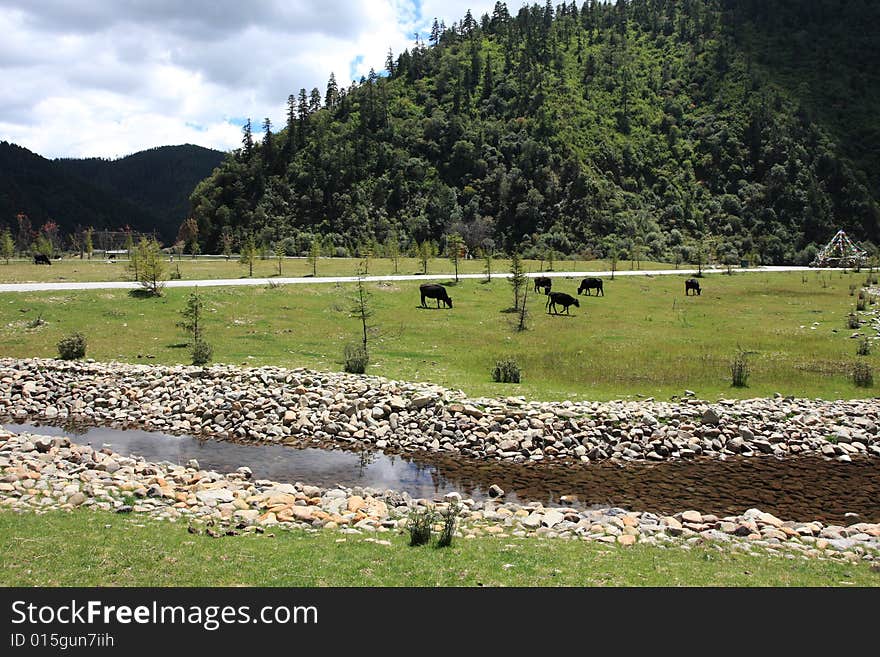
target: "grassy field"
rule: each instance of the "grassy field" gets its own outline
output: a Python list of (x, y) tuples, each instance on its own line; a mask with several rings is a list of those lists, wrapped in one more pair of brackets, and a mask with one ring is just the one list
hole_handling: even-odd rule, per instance
[(137, 517), (81, 510), (74, 513), (54, 512), (43, 515), (0, 512), (0, 586), (523, 586), (878, 586), (880, 577), (868, 564), (795, 559), (772, 555), (749, 555), (703, 546), (688, 550), (678, 548), (660, 549), (647, 546), (622, 547), (576, 541), (504, 538), (457, 539), (451, 548), (408, 547), (408, 535), (389, 533), (375, 536), (392, 543), (386, 546), (365, 540), (366, 536), (344, 536), (334, 532), (273, 531), (274, 535), (213, 538), (188, 533), (186, 526)]
[[(73, 258), (54, 261), (51, 266), (34, 265), (31, 260), (10, 260), (9, 264), (0, 261), (0, 283), (99, 281), (120, 281), (131, 280), (126, 259), (111, 263), (103, 259), (83, 260)], [(239, 263), (237, 259), (201, 258), (194, 259), (185, 256), (172, 262), (165, 262), (166, 272), (179, 272), (182, 280), (232, 279), (249, 277), (248, 266)], [(320, 258), (316, 269), (318, 277), (354, 276), (362, 260), (350, 258)], [(610, 262), (600, 260), (555, 260), (553, 269), (557, 271), (610, 271)], [(281, 277), (303, 277), (312, 275), (312, 268), (305, 258), (285, 258), (281, 265)], [(279, 277), (277, 260), (273, 259), (255, 261), (253, 276), (258, 278)], [(368, 261), (369, 275), (390, 275), (395, 273), (392, 261), (386, 258), (375, 258)], [(421, 264), (416, 258), (400, 258), (397, 275), (422, 274)], [(453, 273), (453, 265), (447, 258), (436, 258), (428, 262), (427, 274)], [(460, 261), (459, 273), (484, 273), (485, 262), (477, 259)], [(523, 262), (524, 271), (539, 272), (548, 270), (548, 262), (527, 260)], [(509, 260), (499, 259), (492, 262), (493, 273), (509, 272)], [(673, 269), (669, 263), (641, 262), (637, 269)], [(629, 260), (617, 263), (618, 271), (636, 269)]]
[[(516, 332), (509, 282), (466, 280), (449, 288), (455, 306), (453, 310), (419, 309), (418, 281), (370, 284), (371, 362), (368, 373), (404, 380), (436, 382), (477, 396), (522, 395), (539, 399), (648, 397), (667, 398), (689, 389), (706, 398), (765, 396), (775, 394), (830, 398), (871, 397), (872, 389), (858, 388), (848, 379), (858, 346), (845, 322), (855, 300), (848, 287), (864, 282), (865, 274), (801, 272), (712, 275), (704, 278), (702, 296), (685, 296), (682, 276), (626, 277), (605, 281), (606, 297), (582, 297), (570, 316), (546, 314), (543, 295), (529, 294), (528, 331)], [(56, 357), (59, 338), (77, 330), (87, 335), (89, 358), (142, 363), (188, 363), (189, 354), (182, 331), (176, 327), (188, 290), (168, 288), (162, 298), (133, 298), (126, 290), (0, 294), (0, 357)], [(304, 366), (321, 370), (341, 370), (344, 344), (359, 340), (360, 322), (351, 312), (353, 284), (205, 288), (200, 291), (207, 307), (206, 338), (214, 347), (214, 361), (242, 365)], [(489, 374), (498, 357), (514, 356), (524, 371), (522, 384), (494, 384)], [(739, 348), (748, 351), (751, 374), (746, 388), (731, 388), (730, 363)], [(553, 287), (574, 294), (579, 280), (561, 278)], [(866, 360), (876, 367), (876, 349)], [(46, 324), (31, 328), (39, 317)]]

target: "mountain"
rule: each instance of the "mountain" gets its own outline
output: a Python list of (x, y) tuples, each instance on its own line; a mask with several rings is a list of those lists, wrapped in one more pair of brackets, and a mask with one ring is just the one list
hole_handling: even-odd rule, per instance
[(168, 243), (176, 237), (179, 226), (187, 216), (189, 208), (189, 196), (197, 184), (224, 160), (223, 152), (192, 145), (156, 147), (115, 160), (94, 158), (84, 159), (60, 159), (55, 161), (65, 172), (88, 182), (99, 189), (136, 205), (154, 218), (152, 224)]
[(296, 252), (317, 236), (329, 247), (352, 250), (396, 236), (404, 248), (457, 231), (472, 248), (489, 245), (530, 254), (551, 249), (559, 253), (618, 254), (692, 261), (703, 257), (756, 258), (766, 263), (805, 262), (841, 227), (862, 242), (880, 236), (880, 83), (880, 33), (863, 28), (880, 20), (880, 4), (856, 0), (620, 0), (613, 4), (590, 1), (583, 4), (527, 5), (512, 15), (503, 2), (477, 20), (470, 13), (450, 27), (435, 24), (429, 39), (386, 61), (386, 70), (341, 89), (331, 76), (326, 92), (302, 90), (288, 99), (288, 120), (280, 131), (246, 127), (242, 146), (194, 190), (191, 201), (205, 251), (219, 250), (224, 234), (241, 241), (250, 233), (263, 243), (285, 239)]
[(136, 231), (147, 232), (157, 231), (164, 243), (171, 243), (177, 234), (178, 227), (187, 216), (188, 197), (199, 180), (210, 174), (213, 168), (222, 162), (224, 153), (190, 145), (156, 148), (116, 160), (88, 159), (48, 160), (20, 146), (3, 141), (0, 147), (0, 228), (6, 225), (16, 232), (16, 214), (26, 214), (35, 230), (48, 220), (55, 221), (64, 235), (89, 226), (97, 229), (120, 230), (127, 225)]

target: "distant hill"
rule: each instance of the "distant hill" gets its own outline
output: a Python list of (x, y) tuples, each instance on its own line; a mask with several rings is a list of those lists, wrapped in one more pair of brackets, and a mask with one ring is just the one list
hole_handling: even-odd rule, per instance
[(96, 229), (120, 229), (127, 225), (136, 231), (150, 232), (156, 229), (165, 243), (170, 243), (176, 235), (179, 225), (187, 216), (188, 197), (198, 181), (209, 175), (223, 159), (224, 153), (191, 145), (161, 147), (138, 153), (118, 160), (82, 159), (49, 160), (20, 146), (3, 141), (0, 145), (0, 229), (6, 225), (15, 230), (17, 213), (27, 214), (34, 229), (50, 219), (57, 223), (62, 233), (70, 233), (78, 228), (91, 226)]
[(163, 146), (139, 152), (117, 160), (95, 158), (81, 159), (59, 159), (55, 161), (64, 171), (88, 182), (99, 189), (132, 203), (155, 218), (153, 224), (167, 243), (174, 238), (181, 223), (187, 216), (189, 205), (189, 196), (197, 184), (223, 162), (224, 153), (190, 144), (177, 146)]
[(287, 123), (276, 132), (247, 124), (242, 145), (190, 197), (205, 252), (217, 250), (225, 235), (241, 241), (251, 234), (261, 243), (284, 240), (300, 251), (318, 236), (327, 248), (372, 249), (395, 237), (406, 250), (428, 239), (443, 244), (449, 234), (460, 233), (470, 248), (500, 248), (530, 256), (552, 251), (684, 260), (754, 257), (764, 263), (807, 262), (841, 227), (864, 244), (880, 240), (880, 31), (865, 28), (880, 21), (880, 3), (833, 0), (621, 0), (555, 4), (549, 1), (510, 9), (499, 1), (491, 14), (466, 17), (449, 27), (435, 24), (427, 40), (386, 61), (384, 74), (374, 73), (345, 88), (331, 77), (325, 89), (291, 95)]

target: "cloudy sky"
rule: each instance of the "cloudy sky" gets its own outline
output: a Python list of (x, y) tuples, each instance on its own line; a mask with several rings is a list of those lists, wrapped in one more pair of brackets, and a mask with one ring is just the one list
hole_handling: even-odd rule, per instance
[[(475, 17), (491, 11), (495, 0), (0, 0), (0, 74), (4, 85), (0, 98), (0, 139), (16, 143), (47, 157), (119, 157), (154, 146), (189, 143), (225, 150), (239, 147), (243, 120), (250, 116), (256, 129), (267, 115), (279, 128), (284, 122), (286, 98), (301, 88), (325, 90), (331, 71), (341, 86), (368, 73), (371, 67), (382, 70), (389, 47), (397, 54), (412, 45), (414, 32), (428, 29), (435, 16), (450, 25), (471, 9)], [(512, 12), (523, 3), (507, 2)]]

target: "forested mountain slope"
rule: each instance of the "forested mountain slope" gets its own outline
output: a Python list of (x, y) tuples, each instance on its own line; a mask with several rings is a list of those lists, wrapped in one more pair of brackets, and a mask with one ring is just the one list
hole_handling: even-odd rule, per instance
[(223, 162), (224, 154), (219, 151), (188, 144), (186, 145), (157, 147), (114, 160), (94, 158), (82, 159), (60, 159), (55, 161), (67, 172), (87, 181), (96, 187), (136, 205), (154, 217), (154, 228), (169, 242), (175, 238), (180, 224), (186, 219), (189, 208), (189, 195), (198, 183)]
[(606, 254), (615, 247), (623, 258), (637, 249), (642, 257), (691, 260), (703, 255), (758, 258), (765, 263), (803, 262), (840, 227), (857, 239), (877, 241), (880, 228), (878, 153), (878, 31), (864, 28), (878, 23), (880, 7), (860, 0), (684, 0), (632, 0), (628, 2), (522, 6), (518, 11), (498, 2), (490, 16), (467, 16), (450, 27), (436, 24), (429, 39), (396, 57), (389, 53), (385, 71), (341, 89), (332, 76), (326, 90), (289, 96), (287, 125), (278, 131), (246, 127), (243, 144), (190, 196), (203, 250), (218, 251), (224, 233), (241, 241), (250, 233), (266, 244), (285, 239), (299, 252), (316, 235), (329, 245), (351, 249), (397, 237), (403, 247), (459, 232), (472, 249), (490, 245), (507, 250)]

